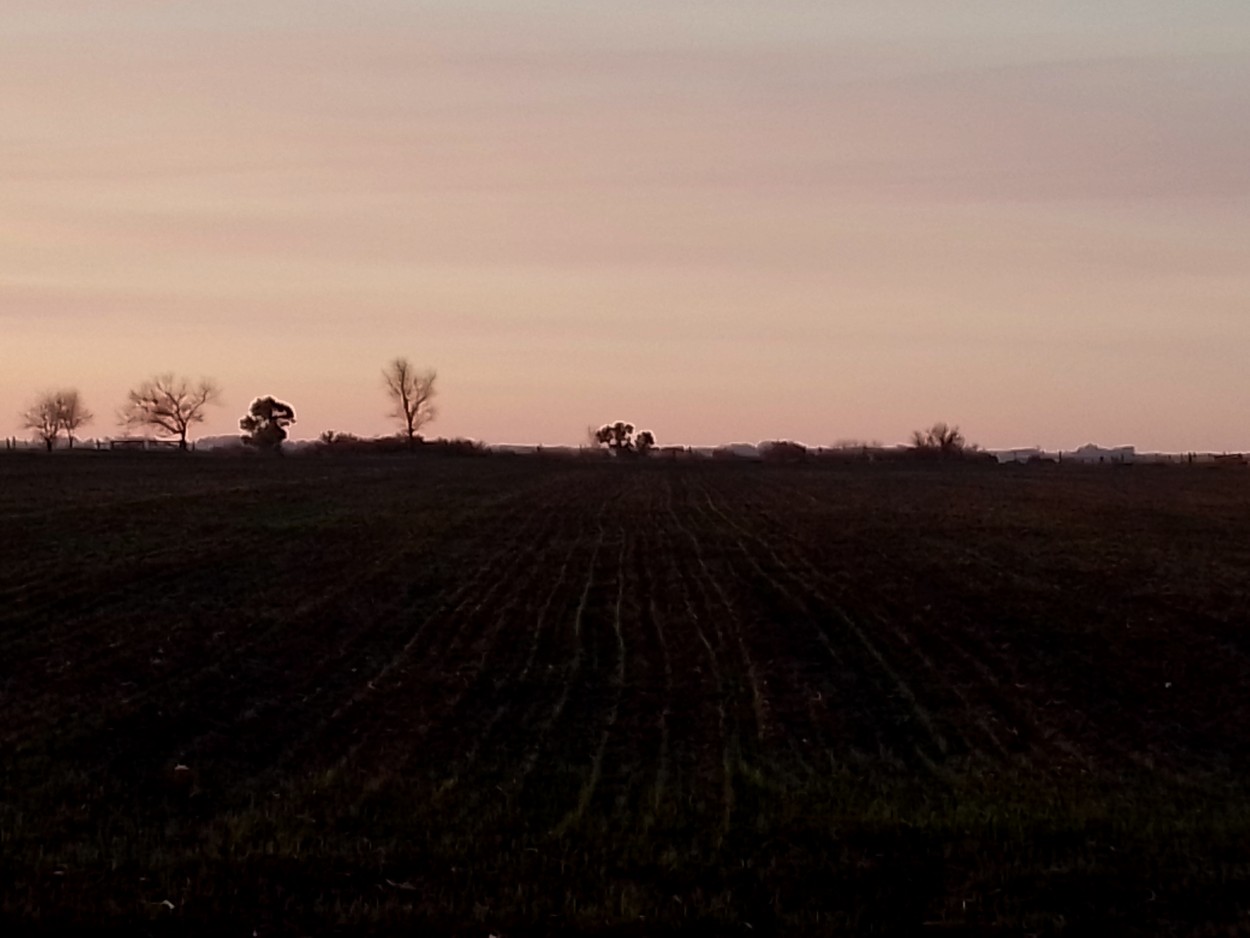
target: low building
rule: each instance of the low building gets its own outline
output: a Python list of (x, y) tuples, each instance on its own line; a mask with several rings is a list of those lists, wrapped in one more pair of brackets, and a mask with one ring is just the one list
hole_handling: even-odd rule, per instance
[(1128, 464), (1136, 461), (1136, 452), (1134, 446), (1123, 446), (1106, 448), (1091, 444), (1086, 444), (1071, 452), (1062, 454), (1062, 460), (1081, 463), (1100, 464)]

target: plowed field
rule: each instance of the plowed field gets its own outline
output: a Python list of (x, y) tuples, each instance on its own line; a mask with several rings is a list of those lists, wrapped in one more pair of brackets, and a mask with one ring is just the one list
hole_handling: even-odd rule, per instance
[(721, 933), (1222, 934), (1250, 932), (1250, 477), (1191, 468), (767, 467), (756, 465), (590, 465), (522, 459), (342, 461), (83, 456), (0, 458), (0, 861), (4, 920), (24, 927), (253, 934), (408, 932), (502, 935), (584, 932), (639, 935), (707, 927)]

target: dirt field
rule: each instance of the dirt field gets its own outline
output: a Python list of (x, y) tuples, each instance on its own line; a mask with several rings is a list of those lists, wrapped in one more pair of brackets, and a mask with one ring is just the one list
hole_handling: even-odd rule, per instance
[(0, 457), (0, 882), (5, 920), (26, 927), (128, 928), (130, 934), (383, 932), (648, 935), (697, 926), (720, 933), (1237, 934), (1250, 932), (1250, 474), (1188, 468), (826, 467), (582, 465), (503, 457), (457, 460), (260, 460), (80, 454)]

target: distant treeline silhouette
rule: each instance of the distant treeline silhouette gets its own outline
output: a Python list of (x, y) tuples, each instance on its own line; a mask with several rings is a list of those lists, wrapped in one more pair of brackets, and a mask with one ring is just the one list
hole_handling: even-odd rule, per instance
[(330, 430), (322, 433), (312, 448), (314, 453), (341, 455), (391, 455), (417, 452), (430, 455), (469, 456), (483, 456), (491, 453), (486, 444), (480, 441), (461, 438), (427, 440), (417, 434), (410, 438), (406, 434), (384, 437), (367, 438), (348, 433)]
[[(750, 461), (778, 464), (905, 461), (1031, 464), (1039, 465), (1065, 462), (1125, 465), (1137, 462), (1247, 467), (1247, 459), (1241, 454), (1136, 455), (1132, 446), (1106, 450), (1091, 444), (1070, 452), (1047, 453), (1038, 448), (989, 452), (968, 441), (959, 427), (941, 421), (913, 432), (906, 445), (888, 446), (878, 442), (844, 441), (829, 447), (811, 447), (790, 439), (769, 439), (756, 444), (732, 444), (713, 448), (660, 445), (652, 430), (638, 430), (633, 422), (618, 420), (586, 428), (586, 441), (581, 447), (490, 447), (484, 442), (460, 437), (426, 440), (420, 431), (436, 418), (437, 371), (415, 368), (407, 358), (397, 356), (381, 370), (382, 388), (392, 407), (386, 415), (398, 424), (395, 434), (371, 438), (334, 430), (324, 431), (316, 442), (295, 444), (298, 451), (326, 455), (388, 455), (405, 453), (449, 456), (522, 455), (527, 453), (548, 458)], [(115, 418), (119, 427), (148, 432), (149, 436), (94, 441), (94, 447), (126, 451), (191, 450), (190, 430), (205, 421), (209, 407), (221, 405), (222, 389), (215, 380), (162, 373), (145, 380), (129, 391)], [(81, 430), (95, 419), (76, 388), (42, 391), (19, 416), (37, 446), (50, 452), (60, 446), (74, 450)], [(269, 395), (255, 398), (239, 421), (240, 435), (231, 442), (219, 437), (211, 439), (211, 449), (281, 454), (297, 415), (291, 404)], [(6, 439), (4, 449), (21, 448), (15, 439)]]
[[(209, 405), (221, 405), (222, 388), (215, 380), (205, 377), (195, 380), (168, 372), (151, 377), (129, 391), (125, 402), (116, 413), (118, 427), (145, 431), (175, 442), (180, 450), (188, 450), (190, 428), (205, 421)], [(437, 395), (435, 370), (418, 370), (404, 357), (396, 357), (382, 371), (383, 387), (394, 408), (388, 415), (401, 423), (399, 435), (410, 450), (421, 440), (418, 431), (437, 415), (431, 401)], [(42, 392), (19, 416), (23, 428), (32, 431), (34, 438), (51, 452), (64, 434), (68, 447), (72, 449), (78, 429), (93, 422), (94, 416), (86, 407), (77, 388)], [(278, 453), (287, 437), (287, 428), (296, 421), (294, 407), (271, 396), (257, 397), (240, 421), (240, 442), (262, 452)]]

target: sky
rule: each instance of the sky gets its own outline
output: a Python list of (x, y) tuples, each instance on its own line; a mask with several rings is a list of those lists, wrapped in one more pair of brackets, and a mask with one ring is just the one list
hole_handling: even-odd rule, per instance
[(6, 0), (0, 18), (0, 433), (21, 434), (18, 414), (41, 389), (78, 387), (96, 416), (90, 435), (119, 434), (113, 415), (131, 386), (160, 371), (215, 378), (226, 392), (199, 433), (231, 433), (253, 397), (274, 394), (297, 409), (296, 438), (332, 429), (370, 435), (392, 432), (380, 371), (397, 354), (438, 370), (439, 416), (427, 432), (505, 442), (582, 443), (587, 426), (621, 418), (652, 429), (661, 444), (796, 439), (815, 445), (850, 439), (902, 442), (913, 429), (943, 419), (987, 447), (1122, 444), (1167, 451), (1250, 449), (1250, 5), (1243, 0), (1058, 0), (1032, 4), (984, 0), (630, 0), (265, 0)]

